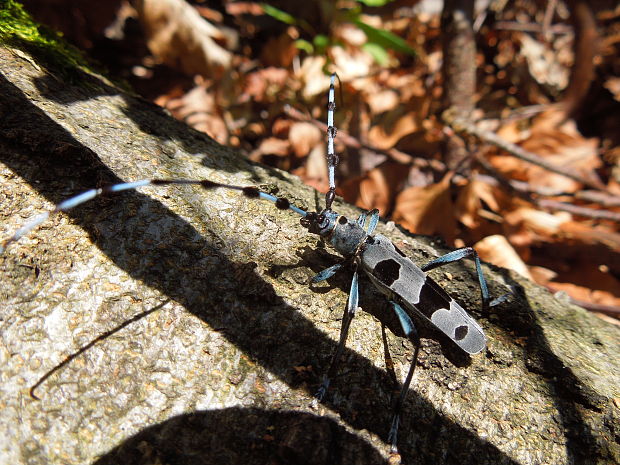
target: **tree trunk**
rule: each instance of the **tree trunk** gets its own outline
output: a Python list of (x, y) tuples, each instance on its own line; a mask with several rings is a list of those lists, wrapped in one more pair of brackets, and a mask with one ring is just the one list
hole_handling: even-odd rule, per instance
[[(312, 397), (336, 347), (351, 275), (345, 271), (311, 290), (308, 278), (339, 260), (298, 224), (298, 218), (267, 203), (248, 199), (233, 192), (170, 187), (145, 189), (100, 199), (53, 218), (0, 255), (0, 314), (2, 375), (0, 421), (4, 430), (0, 462), (13, 464), (246, 463), (369, 464), (386, 463), (391, 400), (397, 387), (385, 366), (388, 351), (400, 384), (411, 356), (411, 344), (381, 329), (399, 327), (367, 279), (361, 281), (361, 312), (355, 317), (339, 377), (334, 379), (325, 403), (312, 408)], [(466, 359), (429, 329), (424, 330), (420, 361), (402, 415), (399, 446), (404, 463), (467, 464), (583, 464), (619, 462), (619, 330), (508, 271), (484, 266), (494, 297), (515, 288), (510, 301), (482, 315), (474, 269), (470, 262), (455, 264), (431, 274), (478, 319), (489, 340), (484, 353)], [(311, 210), (323, 197), (289, 174), (252, 164), (230, 149), (172, 119), (161, 109), (122, 91), (94, 73), (70, 67), (70, 75), (13, 42), (0, 49), (0, 154), (2, 239), (24, 223), (25, 219), (86, 188), (127, 180), (180, 177), (202, 178), (243, 185), (259, 185)], [(427, 238), (414, 237), (387, 223), (378, 228), (419, 264), (446, 251)], [(340, 212), (354, 216), (355, 208), (336, 202)]]
[[(445, 110), (449, 110), (455, 117), (471, 120), (474, 107), (474, 94), (476, 87), (476, 46), (473, 28), (474, 1), (469, 0), (445, 0), (441, 18), (442, 42), (443, 61), (442, 66), (442, 73), (444, 81), (443, 90), (443, 105)], [(470, 171), (470, 164), (469, 154), (462, 138), (457, 134), (453, 134), (445, 139), (443, 154), (444, 160), (449, 169), (458, 170), (466, 174)]]

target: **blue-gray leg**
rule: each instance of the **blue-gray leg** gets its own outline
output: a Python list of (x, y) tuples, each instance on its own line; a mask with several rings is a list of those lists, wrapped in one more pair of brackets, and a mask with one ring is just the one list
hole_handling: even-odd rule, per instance
[(358, 217), (357, 222), (360, 226), (364, 227), (368, 215), (370, 215), (370, 218), (368, 226), (366, 229), (367, 234), (371, 235), (374, 231), (378, 223), (379, 219), (379, 213), (378, 209), (374, 209), (363, 213)]
[(414, 352), (412, 362), (395, 406), (390, 431), (388, 437), (388, 441), (391, 445), (391, 453), (397, 453), (397, 435), (399, 423), (400, 413), (414, 373), (417, 362), (420, 344), (420, 339), (414, 324), (406, 311), (395, 302), (390, 302), (393, 308), (398, 317), (402, 328), (406, 336), (411, 340), (414, 345)]
[(346, 308), (343, 317), (339, 343), (330, 363), (329, 368), (315, 396), (320, 402), (324, 397), (326, 392), (330, 384), (331, 379), (335, 374), (338, 362), (345, 346), (349, 330), (350, 324), (354, 316), (359, 303), (358, 278), (358, 273), (356, 268), (353, 275), (350, 292)]
[(379, 211), (376, 209), (372, 209), (369, 213), (371, 217), (369, 223), (367, 230), (367, 232), (370, 236), (373, 233), (379, 221)]
[(311, 280), (312, 283), (317, 283), (319, 282), (327, 279), (334, 275), (343, 265), (341, 264), (337, 264), (323, 270), (314, 276)]
[(458, 249), (435, 259), (421, 267), (422, 271), (428, 271), (439, 267), (462, 259), (467, 257), (472, 256), (474, 260), (481, 290), (483, 309), (496, 305), (504, 301), (508, 294), (502, 296), (490, 303), (490, 298), (487, 284), (482, 271), (479, 257), (475, 249), (469, 247)]
[(358, 225), (362, 227), (364, 226), (368, 213), (369, 212), (364, 212), (360, 214), (357, 220)]

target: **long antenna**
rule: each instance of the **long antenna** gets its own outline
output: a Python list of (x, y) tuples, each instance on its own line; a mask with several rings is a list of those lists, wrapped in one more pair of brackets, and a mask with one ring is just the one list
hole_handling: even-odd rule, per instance
[(335, 88), (334, 86), (337, 75), (336, 73), (332, 73), (330, 81), (327, 109), (328, 109), (327, 118), (327, 133), (328, 137), (327, 158), (329, 185), (329, 189), (326, 195), (326, 203), (325, 210), (330, 212), (335, 195), (336, 188), (335, 183), (335, 169), (339, 161), (339, 157), (335, 154), (334, 145), (334, 140), (337, 133), (337, 130), (334, 125), (334, 112), (336, 108), (335, 99)]
[(54, 215), (74, 208), (97, 197), (128, 190), (133, 190), (150, 185), (155, 186), (179, 184), (184, 185), (198, 185), (207, 190), (220, 188), (239, 191), (248, 198), (256, 198), (273, 202), (279, 210), (290, 210), (302, 217), (306, 217), (307, 212), (290, 203), (286, 198), (274, 196), (251, 186), (246, 187), (214, 182), (206, 179), (197, 180), (185, 179), (144, 179), (132, 182), (116, 184), (88, 190), (80, 194), (69, 198), (58, 204), (51, 210), (42, 213), (33, 218), (15, 232), (12, 236), (0, 243), (0, 255), (4, 252), (9, 244), (15, 242)]

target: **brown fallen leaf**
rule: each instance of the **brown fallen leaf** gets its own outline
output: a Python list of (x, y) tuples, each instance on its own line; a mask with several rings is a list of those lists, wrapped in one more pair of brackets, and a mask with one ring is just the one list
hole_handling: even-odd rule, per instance
[(482, 219), (480, 212), (483, 206), (482, 201), (494, 212), (500, 212), (500, 206), (495, 195), (496, 188), (485, 182), (474, 180), (470, 180), (459, 192), (455, 207), (455, 216), (461, 223), (471, 229), (478, 227)]
[(502, 267), (515, 271), (530, 280), (534, 279), (527, 266), (519, 256), (515, 250), (504, 236), (500, 235), (487, 236), (487, 237), (476, 243), (473, 247), (478, 253), (481, 259)]
[(319, 143), (313, 148), (311, 150), (304, 165), (293, 171), (293, 173), (301, 178), (304, 183), (314, 188), (318, 191), (323, 193), (327, 192), (329, 186), (327, 174), (327, 162), (325, 157), (326, 149), (326, 145), (323, 143)]
[[(556, 110), (549, 110), (535, 118), (527, 133), (519, 133), (514, 122), (499, 130), (498, 134), (513, 141), (518, 141), (522, 148), (537, 155), (549, 163), (572, 171), (585, 179), (593, 180), (598, 178), (595, 172), (602, 164), (598, 151), (599, 141), (595, 138), (585, 139), (577, 130), (574, 121), (570, 120), (558, 125), (558, 119), (563, 113)], [(498, 171), (511, 178), (526, 181), (533, 187), (551, 188), (560, 192), (573, 193), (583, 188), (583, 184), (575, 180), (540, 167), (511, 156), (499, 155), (491, 158), (491, 162)]]
[(450, 179), (453, 174), (449, 173), (438, 183), (422, 187), (411, 187), (398, 194), (393, 215), (393, 219), (414, 233), (423, 234), (437, 234), (441, 236), (451, 245), (454, 241), (456, 230), (456, 220), (453, 214), (454, 206), (451, 199), (450, 190)]
[(596, 304), (620, 307), (620, 297), (616, 296), (609, 291), (593, 290), (587, 287), (567, 282), (548, 282), (547, 287), (553, 292), (564, 292), (574, 299), (586, 302), (590, 302)]
[(299, 37), (299, 33), (296, 28), (291, 26), (282, 34), (276, 37), (269, 38), (263, 47), (261, 52), (260, 61), (266, 65), (286, 68), (290, 67), (294, 59), (299, 54), (299, 50), (294, 43)]
[(620, 233), (613, 229), (602, 225), (593, 226), (580, 222), (572, 221), (568, 221), (560, 224), (557, 236), (558, 239), (576, 241), (586, 244), (593, 245), (598, 244), (603, 245), (611, 251), (617, 252), (620, 251)]
[(205, 85), (198, 85), (183, 95), (179, 98), (171, 99), (166, 103), (166, 107), (176, 118), (184, 121), (189, 125), (197, 130), (204, 132), (222, 144), (228, 143), (229, 132), (225, 122), (219, 113), (217, 105), (213, 93), (209, 92)]
[(290, 143), (288, 140), (284, 140), (273, 137), (263, 139), (258, 148), (257, 148), (250, 153), (249, 158), (254, 161), (259, 161), (263, 155), (268, 155), (285, 156), (289, 154), (290, 150)]
[(198, 74), (208, 76), (221, 73), (231, 66), (232, 54), (227, 50), (219, 45), (216, 40), (226, 42), (227, 38), (222, 32), (202, 18), (194, 8), (183, 0), (135, 0), (134, 4), (147, 38), (147, 44), (151, 52), (164, 63), (189, 75)]
[(323, 141), (323, 135), (320, 129), (310, 122), (294, 122), (290, 128), (288, 136), (294, 153), (297, 157), (302, 157), (307, 156), (313, 147)]
[(414, 112), (410, 112), (398, 118), (396, 122), (389, 128), (378, 125), (374, 126), (370, 129), (368, 137), (373, 146), (383, 150), (389, 149), (395, 146), (398, 141), (405, 136), (417, 131), (421, 128), (421, 123), (419, 120), (419, 116)]
[(367, 210), (377, 208), (381, 215), (385, 215), (389, 210), (392, 204), (393, 199), (403, 181), (407, 176), (410, 167), (392, 161), (388, 161), (369, 171), (364, 175), (347, 181), (342, 185), (339, 191), (345, 200)]
[(506, 213), (503, 216), (503, 220), (504, 234), (513, 245), (522, 253), (521, 247), (527, 247), (537, 240), (550, 238), (559, 233), (561, 225), (571, 220), (570, 214), (563, 212), (550, 213), (538, 210), (527, 206), (523, 206)]
[(269, 99), (269, 95), (280, 91), (284, 86), (289, 76), (289, 72), (285, 69), (272, 67), (265, 67), (246, 74), (244, 78), (244, 87), (242, 92), (238, 99), (239, 104), (252, 100), (259, 102)]

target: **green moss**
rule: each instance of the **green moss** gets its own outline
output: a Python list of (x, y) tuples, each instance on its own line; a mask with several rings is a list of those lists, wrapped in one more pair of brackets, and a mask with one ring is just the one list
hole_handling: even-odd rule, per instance
[(86, 60), (79, 50), (66, 43), (57, 33), (35, 22), (19, 3), (14, 0), (0, 0), (0, 44), (26, 51), (34, 56), (40, 63), (53, 69), (56, 74), (60, 73), (66, 78), (71, 78), (76, 72), (88, 70), (88, 65)]

